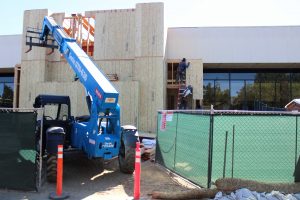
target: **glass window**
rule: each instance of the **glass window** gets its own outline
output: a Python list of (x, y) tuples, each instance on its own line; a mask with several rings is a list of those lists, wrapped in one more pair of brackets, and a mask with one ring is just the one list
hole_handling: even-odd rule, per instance
[(3, 93), (3, 97), (4, 95), (7, 99), (8, 98), (12, 99), (13, 97), (14, 84), (12, 83), (5, 83), (4, 86)]
[(231, 73), (230, 76), (231, 74), (231, 79), (240, 80), (254, 80), (256, 76), (256, 73)]
[(243, 105), (244, 105), (245, 97), (245, 81), (241, 80), (240, 81), (236, 80), (232, 80), (234, 81), (231, 81), (231, 89), (230, 93), (231, 99), (231, 108), (234, 109), (245, 109)]
[(69, 118), (68, 115), (68, 108), (69, 108), (67, 104), (60, 104), (60, 110), (58, 118), (60, 120), (64, 120), (64, 121), (68, 119)]
[(300, 82), (292, 82), (292, 99), (290, 100), (300, 98)]
[(44, 106), (44, 116), (45, 116), (47, 120), (55, 120), (57, 118), (58, 108), (59, 105), (57, 104), (48, 104)]
[(214, 81), (212, 80), (204, 80), (203, 85), (203, 106), (205, 106), (205, 108), (210, 108), (210, 105), (214, 104)]
[(299, 82), (300, 82), (300, 73), (292, 73), (291, 75), (292, 81)]
[(247, 106), (247, 110), (258, 110), (254, 108), (257, 101), (260, 101), (260, 83), (256, 81), (252, 81), (248, 80), (247, 82), (246, 80), (246, 94)]
[(14, 77), (13, 76), (11, 77), (4, 77), (0, 76), (0, 82), (9, 82), (13, 83), (14, 81)]
[(204, 75), (203, 79), (229, 79), (229, 73), (204, 73)]
[(222, 109), (227, 110), (225, 109), (230, 109), (230, 100), (229, 85), (229, 81), (227, 80), (223, 80), (225, 81), (217, 80), (219, 81), (215, 81), (215, 109)]
[(270, 70), (261, 70), (246, 72), (234, 72), (226, 73), (227, 70), (223, 73), (216, 71), (216, 73), (210, 72), (204, 73), (204, 89), (203, 104), (204, 106), (212, 104), (214, 105), (215, 109), (232, 109), (255, 110), (277, 110), (277, 108), (282, 108), (293, 99), (300, 98), (300, 73), (294, 73), (295, 69), (286, 71), (282, 70), (275, 70), (271, 72)]
[(262, 82), (261, 85), (261, 101), (269, 106), (276, 106), (274, 105), (275, 99), (275, 81), (271, 82)]
[(4, 87), (4, 83), (0, 83), (0, 97), (4, 96), (3, 95)]
[(276, 98), (275, 107), (282, 108), (289, 102), (291, 98), (290, 93), (290, 86), (289, 81), (285, 81), (284, 80), (280, 81), (277, 81), (276, 84)]

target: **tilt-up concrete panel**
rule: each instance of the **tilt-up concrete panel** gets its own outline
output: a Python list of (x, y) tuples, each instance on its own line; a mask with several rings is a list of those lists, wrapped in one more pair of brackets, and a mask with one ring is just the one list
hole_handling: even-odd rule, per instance
[(186, 71), (186, 85), (191, 85), (193, 88), (193, 99), (203, 99), (203, 63), (201, 59), (195, 59), (193, 60), (187, 60), (190, 62), (190, 66), (189, 67)]
[(135, 43), (134, 45), (135, 29), (135, 11), (132, 9), (125, 9), (121, 10), (109, 10), (105, 11), (97, 12), (95, 18), (95, 43), (94, 60), (100, 60), (133, 59), (134, 57), (134, 51)]

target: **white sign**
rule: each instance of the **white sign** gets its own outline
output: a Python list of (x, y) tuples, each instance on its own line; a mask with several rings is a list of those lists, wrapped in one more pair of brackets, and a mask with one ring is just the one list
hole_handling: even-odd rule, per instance
[(166, 117), (166, 121), (167, 121), (171, 122), (173, 118), (173, 112), (167, 112)]

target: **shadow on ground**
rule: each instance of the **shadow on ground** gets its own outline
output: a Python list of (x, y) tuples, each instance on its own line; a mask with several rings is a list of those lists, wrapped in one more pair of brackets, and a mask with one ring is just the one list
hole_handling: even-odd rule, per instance
[[(83, 156), (79, 154), (80, 155), (64, 155), (64, 176), (63, 191), (70, 193), (70, 200), (78, 200), (82, 199), (87, 200), (97, 199), (114, 200), (126, 200), (133, 196), (133, 175), (129, 174), (125, 174), (120, 172), (117, 159), (112, 160), (103, 166), (92, 163)], [(150, 193), (154, 190), (165, 191), (174, 191), (183, 190), (182, 184), (180, 184), (165, 171), (150, 161), (142, 162), (141, 185), (141, 196), (143, 200), (151, 199)], [(48, 199), (50, 192), (54, 192), (56, 187), (55, 183), (49, 183), (45, 182), (39, 192), (25, 192), (9, 190), (0, 190), (0, 199), (9, 200), (37, 200)]]

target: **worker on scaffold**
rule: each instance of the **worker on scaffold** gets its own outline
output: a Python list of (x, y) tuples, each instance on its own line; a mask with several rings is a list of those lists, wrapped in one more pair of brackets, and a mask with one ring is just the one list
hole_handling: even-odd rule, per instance
[(178, 67), (177, 70), (176, 82), (179, 83), (181, 83), (185, 80), (186, 76), (185, 78), (186, 73), (186, 69), (189, 67), (190, 63), (191, 62), (186, 63), (186, 58), (183, 58), (181, 62), (180, 62)]

